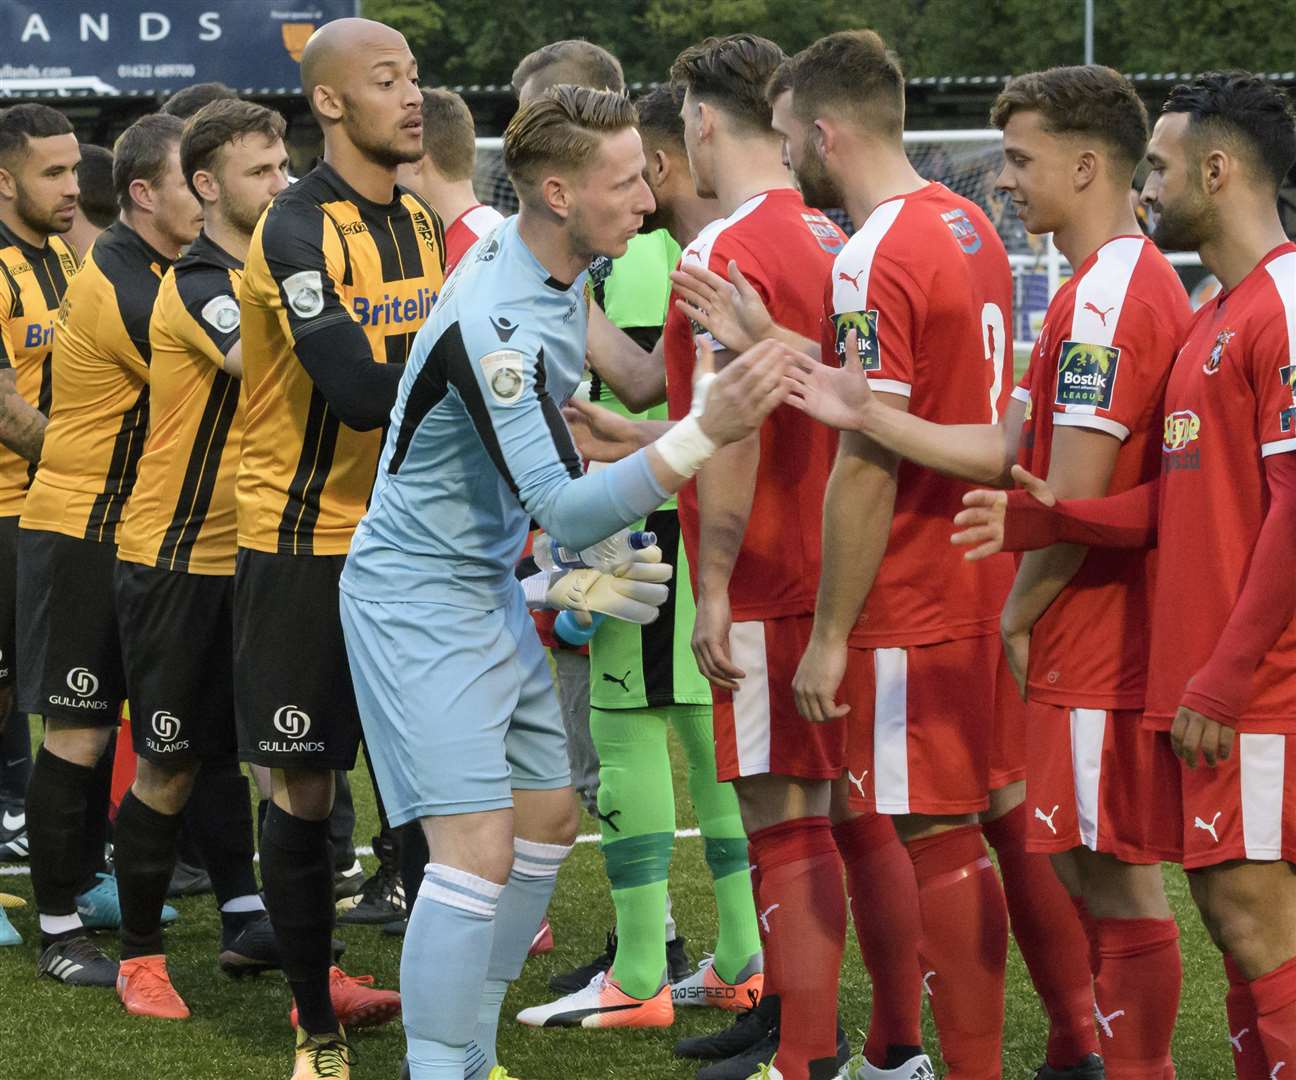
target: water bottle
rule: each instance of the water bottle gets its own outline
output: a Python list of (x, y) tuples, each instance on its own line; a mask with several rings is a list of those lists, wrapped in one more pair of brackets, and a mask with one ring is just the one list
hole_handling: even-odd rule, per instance
[(584, 568), (591, 568), (609, 573), (633, 560), (633, 553), (656, 544), (655, 532), (647, 531), (622, 531), (580, 551), (573, 551), (560, 545), (545, 533), (537, 533), (531, 553), (540, 569), (547, 572)]
[(564, 643), (574, 648), (578, 648), (588, 643), (607, 616), (601, 613), (592, 613), (592, 623), (588, 626), (582, 625), (572, 611), (565, 610), (560, 612), (555, 620), (554, 633)]

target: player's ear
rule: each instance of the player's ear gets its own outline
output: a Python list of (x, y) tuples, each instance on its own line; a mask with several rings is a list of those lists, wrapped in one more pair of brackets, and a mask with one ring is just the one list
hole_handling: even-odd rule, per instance
[(343, 112), (343, 103), (340, 95), (331, 88), (322, 84), (314, 88), (312, 94), (312, 103), (318, 116), (333, 121), (341, 120)]
[(213, 174), (206, 170), (198, 170), (193, 174), (192, 181), (193, 186), (197, 191), (201, 201), (216, 201), (219, 197), (219, 185)]
[(699, 119), (698, 128), (699, 141), (706, 141), (710, 139), (714, 132), (716, 121), (716, 112), (710, 106), (703, 102), (696, 102), (696, 107)]
[(815, 145), (821, 159), (825, 158), (834, 150), (836, 143), (836, 131), (831, 124), (821, 119), (815, 119), (814, 124), (815, 134), (814, 139)]
[(1098, 157), (1092, 149), (1085, 149), (1080, 152), (1073, 163), (1072, 173), (1074, 190), (1078, 193), (1089, 187), (1096, 179), (1099, 167)]
[(543, 202), (546, 208), (562, 220), (566, 220), (571, 210), (572, 192), (566, 181), (558, 176), (552, 175), (546, 177), (541, 181), (540, 190)]
[(0, 197), (8, 199), (15, 199), (17, 196), (17, 180), (13, 173), (7, 168), (0, 167)]
[(145, 179), (137, 178), (131, 181), (128, 189), (134, 210), (153, 213), (155, 203), (153, 187)]
[(1217, 149), (1204, 156), (1202, 163), (1202, 179), (1205, 190), (1211, 195), (1218, 194), (1226, 184), (1231, 173), (1236, 166), (1236, 161), (1229, 154)]

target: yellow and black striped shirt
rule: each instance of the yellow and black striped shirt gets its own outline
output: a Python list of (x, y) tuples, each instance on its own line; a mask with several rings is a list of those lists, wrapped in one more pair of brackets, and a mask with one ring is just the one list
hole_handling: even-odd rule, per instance
[(237, 531), (234, 483), (242, 431), (239, 379), (223, 370), (223, 359), (240, 339), (238, 290), (243, 264), (203, 233), (163, 278), (150, 322), (150, 424), (133, 491), (120, 526), (118, 541), (118, 559), (168, 570), (200, 574), (233, 575), (235, 566)]
[(297, 356), (297, 345), (318, 330), (351, 322), (361, 327), (375, 362), (403, 363), (442, 286), (445, 234), (439, 218), (420, 198), (399, 188), (389, 204), (377, 204), (361, 196), (325, 163), (276, 197), (254, 232), (240, 291), (246, 419), (237, 484), (239, 545), (256, 550), (296, 555), (345, 555), (371, 490), (383, 438), (381, 430), (358, 431), (340, 423)]
[[(0, 367), (13, 367), (19, 395), (48, 415), (50, 400), (54, 322), (67, 286), (80, 264), (75, 252), (60, 236), (50, 236), (43, 247), (34, 247), (0, 224)], [(5, 447), (0, 447), (0, 518), (20, 515), (35, 466)]]
[(149, 318), (160, 281), (171, 263), (120, 220), (95, 239), (82, 267), (68, 286), (55, 324), (51, 404), (40, 464), (25, 501), (20, 524), (22, 528), (50, 531), (98, 542), (115, 543), (120, 516), (132, 489), (148, 423)]

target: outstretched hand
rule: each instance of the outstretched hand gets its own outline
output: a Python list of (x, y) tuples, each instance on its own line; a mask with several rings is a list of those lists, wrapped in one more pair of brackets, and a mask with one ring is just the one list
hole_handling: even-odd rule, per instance
[(631, 454), (645, 444), (635, 422), (612, 411), (579, 398), (572, 398), (562, 410), (577, 449), (585, 461), (613, 462)]
[(742, 352), (772, 334), (775, 326), (759, 294), (742, 273), (735, 261), (731, 260), (728, 266), (729, 280), (699, 264), (683, 264), (670, 275), (679, 298), (675, 302), (678, 309), (732, 351)]
[(851, 330), (847, 336), (845, 362), (839, 367), (825, 364), (803, 353), (796, 354), (788, 373), (789, 390), (788, 403), (827, 426), (840, 430), (866, 430), (868, 414), (880, 405), (871, 388), (861, 360), (857, 331)]
[[(957, 545), (972, 547), (963, 557), (969, 561), (977, 561), (1003, 551), (1008, 496), (1005, 491), (978, 489), (966, 493), (963, 498), (965, 509), (955, 516), (954, 524), (960, 528), (951, 537), (951, 542)], [(1017, 485), (1043, 505), (1049, 507), (1056, 506), (1056, 495), (1046, 481), (1037, 477), (1019, 465), (1013, 465), (1012, 476)]]
[(766, 417), (787, 398), (789, 387), (786, 375), (796, 354), (794, 350), (775, 340), (764, 340), (730, 361), (719, 374), (715, 374), (714, 353), (706, 339), (698, 337), (693, 411), (703, 432), (715, 443), (723, 445), (739, 441), (758, 429)]

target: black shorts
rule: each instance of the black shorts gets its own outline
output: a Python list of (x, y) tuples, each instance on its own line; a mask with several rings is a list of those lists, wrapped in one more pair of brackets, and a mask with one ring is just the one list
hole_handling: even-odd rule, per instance
[(236, 761), (238, 745), (234, 716), (233, 665), (233, 577), (173, 572), (119, 560), (115, 567), (114, 587), (130, 707), (132, 742), (138, 756), (159, 764)]
[(17, 568), (18, 516), (0, 517), (0, 689), (12, 686), (15, 679), (17, 588)]
[(116, 561), (116, 544), (75, 538), (51, 531), (18, 529), (18, 652), (25, 660), (18, 670), (17, 709), (87, 727), (116, 726), (126, 691), (113, 593), (113, 574)]
[(306, 767), (350, 770), (355, 765), (361, 730), (340, 620), (338, 582), (346, 556), (290, 556), (239, 548), (234, 587), (234, 663), (236, 712), (240, 759), (259, 765), (281, 768)]

